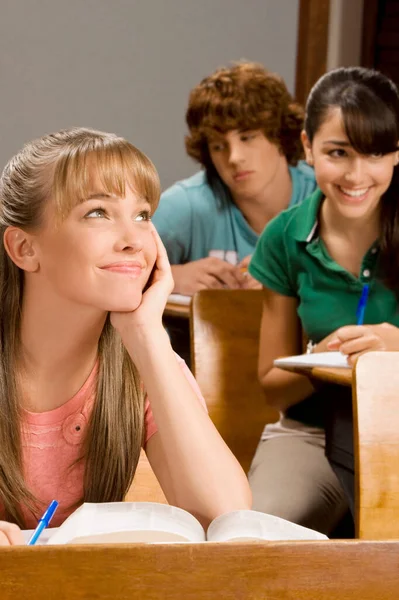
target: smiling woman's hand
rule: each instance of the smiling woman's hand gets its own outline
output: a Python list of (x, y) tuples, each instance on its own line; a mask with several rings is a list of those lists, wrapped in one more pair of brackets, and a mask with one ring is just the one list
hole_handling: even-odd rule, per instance
[(348, 356), (348, 362), (353, 366), (358, 357), (369, 351), (395, 351), (399, 350), (399, 329), (388, 323), (382, 323), (376, 325), (348, 326), (342, 327), (337, 330), (333, 339), (327, 344), (328, 350), (339, 351)]
[(151, 275), (147, 285), (143, 293), (142, 300), (138, 308), (130, 312), (112, 312), (110, 316), (112, 325), (117, 329), (123, 338), (127, 330), (136, 329), (144, 329), (148, 330), (153, 329), (162, 328), (162, 317), (168, 297), (173, 290), (174, 284), (171, 269), (166, 251), (161, 239), (154, 226), (151, 224), (152, 232), (157, 250), (157, 254), (155, 264)]

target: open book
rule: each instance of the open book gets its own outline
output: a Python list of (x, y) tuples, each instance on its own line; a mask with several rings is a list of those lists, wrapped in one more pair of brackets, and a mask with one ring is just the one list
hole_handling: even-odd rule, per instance
[(274, 516), (250, 510), (244, 510), (227, 513), (216, 518), (210, 525), (206, 533), (196, 518), (186, 511), (169, 505), (146, 502), (116, 502), (114, 503), (85, 503), (80, 507), (57, 529), (49, 537), (47, 544), (64, 544), (140, 542), (148, 543), (189, 542), (248, 540), (260, 539), (269, 540), (307, 540), (328, 539), (325, 535)]
[(297, 367), (315, 367), (352, 368), (347, 362), (347, 356), (339, 352), (321, 352), (319, 353), (313, 353), (281, 358), (274, 360), (274, 367), (281, 367), (288, 366)]

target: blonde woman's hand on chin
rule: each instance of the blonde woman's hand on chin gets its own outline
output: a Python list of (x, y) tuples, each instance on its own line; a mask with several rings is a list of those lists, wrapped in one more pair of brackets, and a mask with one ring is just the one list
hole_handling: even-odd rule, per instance
[(140, 305), (134, 310), (130, 312), (111, 312), (110, 316), (112, 325), (118, 330), (124, 341), (125, 334), (132, 335), (141, 335), (146, 332), (151, 333), (151, 331), (163, 329), (162, 322), (162, 317), (168, 297), (172, 292), (174, 285), (171, 269), (166, 250), (157, 231), (153, 225), (151, 225), (157, 251), (156, 259), (153, 271), (147, 286), (143, 293)]
[(111, 315), (112, 322), (121, 335), (123, 343), (138, 371), (157, 425), (157, 431), (148, 441), (145, 450), (151, 466), (160, 483), (169, 504), (185, 509), (195, 515), (206, 528), (215, 517), (223, 513), (251, 506), (251, 495), (247, 479), (239, 464), (215, 428), (204, 407), (205, 401), (199, 400), (200, 392), (187, 368), (183, 369), (172, 348), (169, 337), (162, 324), (162, 316), (166, 302), (174, 284), (166, 251), (155, 229), (153, 233), (156, 242), (157, 256), (152, 276), (138, 308), (130, 313)]
[(0, 521), (0, 546), (19, 545), (25, 545), (25, 541), (21, 529), (15, 524), (4, 521)]

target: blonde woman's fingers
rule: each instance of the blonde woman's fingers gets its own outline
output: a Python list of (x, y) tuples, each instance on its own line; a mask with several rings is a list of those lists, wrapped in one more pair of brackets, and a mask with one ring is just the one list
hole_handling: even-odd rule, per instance
[(15, 524), (3, 521), (0, 521), (0, 545), (24, 545), (25, 541), (22, 533), (20, 528)]

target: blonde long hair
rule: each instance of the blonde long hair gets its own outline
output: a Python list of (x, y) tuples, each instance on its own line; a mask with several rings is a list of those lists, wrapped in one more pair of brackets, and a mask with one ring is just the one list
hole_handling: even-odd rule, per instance
[[(160, 193), (159, 177), (151, 161), (129, 142), (115, 135), (84, 128), (72, 128), (47, 135), (28, 144), (7, 163), (0, 180), (0, 357), (0, 498), (4, 505), (7, 519), (24, 526), (20, 505), (25, 504), (35, 513), (38, 509), (35, 500), (25, 484), (23, 474), (21, 436), (21, 416), (18, 387), (15, 375), (20, 349), (20, 329), (24, 274), (12, 261), (5, 250), (3, 240), (5, 229), (11, 225), (27, 230), (39, 227), (46, 204), (50, 199), (56, 203), (58, 217), (62, 220), (76, 203), (91, 192), (93, 169), (106, 191), (124, 197), (126, 184), (130, 185), (137, 193), (146, 198), (154, 210), (158, 202)], [(119, 337), (107, 318), (98, 345), (99, 368), (96, 397), (81, 460), (85, 460), (84, 500), (92, 502), (122, 500), (132, 482), (142, 444), (144, 415), (142, 387), (138, 373)]]

